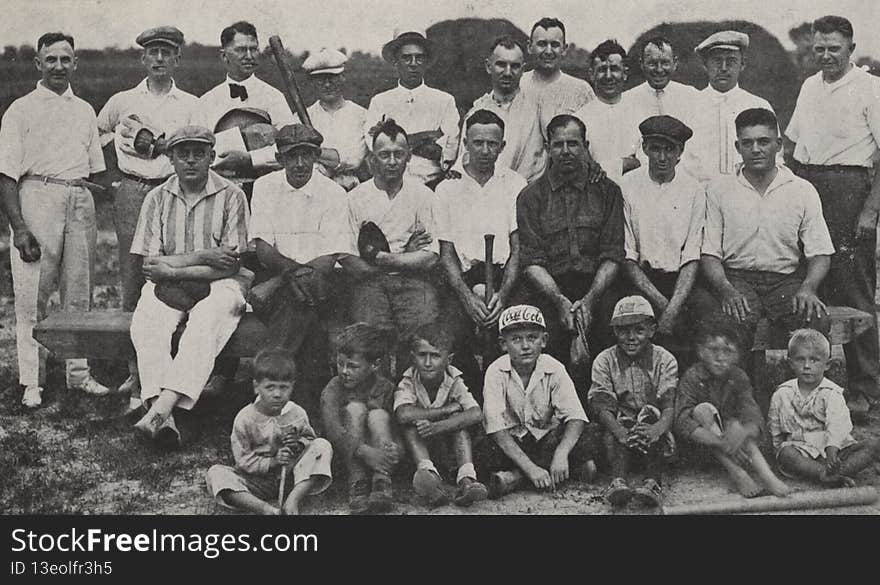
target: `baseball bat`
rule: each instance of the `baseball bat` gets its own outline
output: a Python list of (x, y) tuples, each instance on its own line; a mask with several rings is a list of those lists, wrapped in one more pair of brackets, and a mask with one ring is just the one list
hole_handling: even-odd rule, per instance
[(485, 303), (488, 305), (494, 295), (493, 253), (494, 247), (494, 234), (484, 234), (485, 252), (485, 261), (484, 265), (485, 283)]
[(269, 45), (275, 61), (284, 82), (284, 96), (292, 112), (297, 114), (301, 122), (306, 126), (313, 127), (313, 126), (300, 93), (293, 71), (288, 65), (284, 58), (284, 49), (280, 36), (274, 35), (269, 38)]

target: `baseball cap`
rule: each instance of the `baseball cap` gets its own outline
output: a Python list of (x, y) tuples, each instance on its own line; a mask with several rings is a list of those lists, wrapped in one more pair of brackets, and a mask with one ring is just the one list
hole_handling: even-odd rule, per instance
[(311, 75), (328, 74), (339, 74), (343, 72), (347, 61), (346, 55), (339, 51), (324, 48), (319, 51), (309, 55), (301, 67)]
[(643, 138), (660, 138), (674, 143), (682, 147), (693, 136), (693, 131), (689, 127), (679, 120), (673, 117), (666, 115), (650, 116), (639, 124), (639, 130)]
[(196, 142), (208, 144), (214, 147), (215, 141), (214, 134), (207, 128), (201, 126), (192, 125), (182, 127), (176, 130), (167, 138), (166, 147), (169, 150), (178, 144), (186, 142)]
[(278, 131), (275, 137), (275, 142), (278, 152), (286, 152), (300, 146), (307, 146), (315, 149), (319, 149), (323, 141), (323, 137), (316, 129), (300, 124), (291, 124), (283, 127)]
[(653, 309), (648, 301), (642, 296), (635, 295), (622, 298), (616, 303), (611, 320), (611, 326), (624, 326), (634, 324), (649, 319), (654, 319), (655, 315)]
[(507, 308), (501, 313), (498, 324), (500, 334), (506, 330), (517, 327), (526, 326), (538, 327), (542, 329), (547, 329), (543, 315), (539, 308), (529, 305), (516, 305)]
[(162, 43), (170, 45), (177, 48), (184, 44), (184, 35), (182, 31), (172, 26), (159, 26), (143, 31), (136, 39), (136, 43), (145, 48), (148, 44), (157, 43)]
[(709, 36), (696, 47), (695, 51), (702, 54), (712, 49), (726, 49), (743, 51), (749, 47), (750, 41), (749, 35), (741, 32), (729, 30), (717, 32)]

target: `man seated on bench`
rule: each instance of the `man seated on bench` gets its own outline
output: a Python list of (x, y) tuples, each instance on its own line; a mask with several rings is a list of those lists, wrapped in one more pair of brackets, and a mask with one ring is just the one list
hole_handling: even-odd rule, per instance
[[(741, 168), (734, 175), (725, 175), (712, 181), (707, 188), (706, 223), (701, 254), (701, 269), (712, 289), (711, 294), (704, 290), (695, 291), (697, 311), (700, 319), (721, 310), (741, 324), (742, 342), (751, 347), (758, 319), (765, 317), (789, 331), (803, 327), (823, 330), (827, 325), (825, 305), (817, 296), (817, 290), (828, 271), (834, 250), (817, 192), (810, 183), (794, 175), (787, 167), (776, 165), (776, 154), (782, 146), (775, 115), (767, 109), (754, 108), (740, 112), (735, 121), (737, 136), (736, 147), (743, 160)], [(806, 260), (806, 267), (801, 266), (801, 246)]]
[[(137, 357), (142, 386), (141, 397), (148, 411), (134, 427), (166, 448), (180, 447), (180, 436), (171, 414), (175, 406), (190, 410), (196, 403), (213, 367), (214, 361), (236, 329), (245, 307), (245, 294), (254, 275), (239, 264), (239, 254), (247, 246), (249, 213), (244, 191), (209, 168), (214, 158), (215, 137), (209, 129), (197, 126), (186, 126), (175, 131), (166, 141), (175, 173), (168, 180), (148, 193), (142, 206), (130, 253), (144, 256), (143, 271), (147, 280), (133, 315), (130, 333)], [(171, 338), (180, 323), (185, 318), (187, 322), (175, 357), (171, 358)]]
[[(275, 136), (276, 158), (285, 169), (262, 176), (254, 184), (250, 233), (259, 261), (269, 278), (252, 287), (249, 299), (256, 313), (269, 329), (266, 344), (272, 347), (282, 347), (296, 357), (303, 370), (313, 370), (308, 375), (321, 376), (323, 368), (329, 374), (329, 358), (326, 352), (326, 334), (317, 327), (343, 308), (338, 299), (345, 286), (334, 269), (338, 260), (344, 268), (360, 263), (365, 271), (370, 267), (353, 252), (349, 254), (350, 242), (347, 193), (335, 181), (313, 170), (321, 152), (322, 136), (317, 130), (300, 124), (283, 126)], [(309, 380), (320, 384), (297, 384), (295, 401), (312, 416), (316, 415), (321, 388), (330, 379), (329, 375), (324, 379)]]

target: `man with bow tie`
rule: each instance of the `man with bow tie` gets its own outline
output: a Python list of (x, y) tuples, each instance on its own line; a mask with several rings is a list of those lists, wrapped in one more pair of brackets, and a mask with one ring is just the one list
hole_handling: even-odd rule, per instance
[[(269, 116), (272, 124), (277, 128), (294, 123), (295, 119), (282, 93), (277, 89), (256, 77), (254, 73), (259, 63), (260, 49), (256, 28), (248, 22), (240, 21), (225, 28), (221, 33), (221, 59), (227, 72), (224, 82), (205, 93), (200, 99), (204, 117), (203, 124), (214, 131), (219, 120), (231, 110), (239, 108), (253, 108), (265, 111)], [(278, 168), (273, 145), (252, 151), (236, 150), (218, 150), (214, 170), (219, 172), (230, 171), (258, 171)]]

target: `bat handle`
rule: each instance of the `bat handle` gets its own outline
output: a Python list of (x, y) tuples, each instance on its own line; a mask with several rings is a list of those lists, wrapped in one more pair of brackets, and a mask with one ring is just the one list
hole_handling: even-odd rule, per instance
[(493, 259), (494, 239), (495, 238), (494, 234), (484, 234), (485, 252), (485, 260), (484, 264), (485, 276), (485, 301), (488, 305), (494, 295), (494, 278), (493, 269), (494, 263)]
[(283, 466), (281, 472), (278, 500), (278, 506), (279, 510), (283, 509), (284, 494), (286, 481), (287, 470), (287, 466)]

